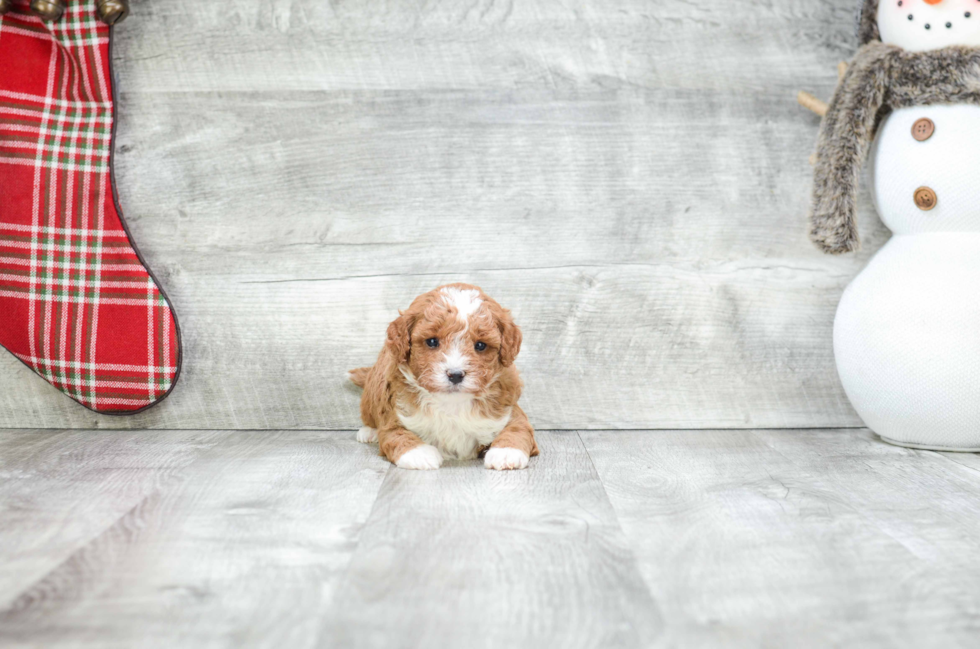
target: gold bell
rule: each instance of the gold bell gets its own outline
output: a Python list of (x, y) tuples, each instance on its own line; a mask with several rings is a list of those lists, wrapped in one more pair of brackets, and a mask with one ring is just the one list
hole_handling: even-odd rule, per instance
[(120, 23), (128, 16), (130, 9), (129, 4), (129, 0), (98, 0), (97, 5), (97, 12), (100, 19), (106, 24), (111, 26)]
[(30, 7), (32, 12), (43, 20), (50, 21), (56, 21), (61, 18), (65, 10), (65, 0), (31, 0)]
[(7, 13), (11, 9), (13, 4), (12, 0), (0, 0), (0, 15)]

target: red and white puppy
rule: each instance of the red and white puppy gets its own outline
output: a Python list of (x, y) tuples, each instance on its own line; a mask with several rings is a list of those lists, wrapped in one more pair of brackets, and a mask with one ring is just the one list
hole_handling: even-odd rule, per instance
[(524, 387), (514, 364), (523, 336), (508, 312), (476, 286), (454, 283), (421, 295), (388, 327), (386, 344), (373, 367), (351, 370), (349, 379), (364, 389), (361, 402), (361, 415), (364, 426), (358, 433), (359, 442), (378, 441), (381, 454), (402, 469), (438, 469), (444, 458), (471, 460), (485, 450), (484, 467), (497, 470), (526, 468), (530, 457), (539, 454), (532, 427), (517, 402)]

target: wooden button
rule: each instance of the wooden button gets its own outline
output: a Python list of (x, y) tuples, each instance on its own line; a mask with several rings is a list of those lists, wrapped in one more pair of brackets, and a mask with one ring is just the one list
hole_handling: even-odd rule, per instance
[(921, 142), (930, 139), (935, 131), (935, 124), (930, 118), (921, 118), (914, 123), (912, 129), (912, 134), (914, 139)]
[(930, 211), (935, 207), (938, 201), (936, 194), (931, 188), (925, 187), (921, 187), (914, 192), (914, 202), (918, 208), (924, 211)]

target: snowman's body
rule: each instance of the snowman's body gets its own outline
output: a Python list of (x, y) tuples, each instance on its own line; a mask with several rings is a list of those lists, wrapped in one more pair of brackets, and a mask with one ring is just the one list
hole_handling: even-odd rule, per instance
[[(871, 166), (872, 194), (882, 220), (895, 234), (845, 292), (838, 309), (834, 331), (834, 347), (840, 378), (854, 407), (870, 428), (888, 441), (906, 445), (963, 450), (980, 450), (980, 183), (975, 179), (980, 167), (980, 106), (962, 105), (901, 109), (890, 115), (880, 128), (873, 150)], [(914, 192), (923, 187), (932, 189), (937, 199), (934, 209), (924, 210), (916, 204)], [(924, 119), (930, 120), (935, 132), (922, 142), (913, 136), (913, 125)]]
[[(834, 349), (840, 377), (851, 402), (866, 424), (885, 440), (913, 447), (980, 451), (980, 181), (980, 105), (934, 105), (896, 110), (881, 124), (873, 147), (870, 167), (872, 194), (881, 219), (895, 234), (846, 290), (837, 311), (834, 329)], [(980, 41), (980, 10), (960, 0), (910, 1), (889, 3), (883, 1), (877, 12), (881, 39), (914, 52), (956, 44), (976, 46)]]

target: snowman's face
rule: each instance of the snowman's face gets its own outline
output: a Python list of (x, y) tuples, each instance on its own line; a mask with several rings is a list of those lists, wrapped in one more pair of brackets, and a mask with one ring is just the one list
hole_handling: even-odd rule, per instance
[(931, 50), (955, 45), (980, 46), (980, 0), (879, 0), (877, 21), (881, 38), (884, 43), (896, 45), (906, 50), (915, 52)]

